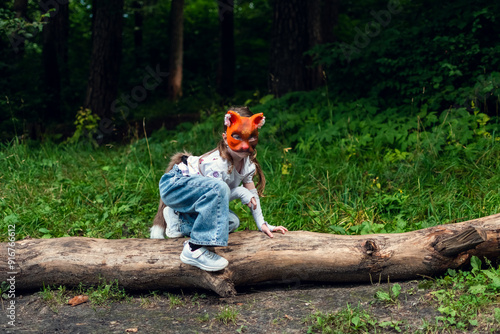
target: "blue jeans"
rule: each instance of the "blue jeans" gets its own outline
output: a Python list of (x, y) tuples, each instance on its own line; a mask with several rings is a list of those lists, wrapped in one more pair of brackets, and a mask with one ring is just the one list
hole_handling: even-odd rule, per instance
[[(183, 224), (181, 224), (179, 231), (185, 236), (190, 236), (193, 224), (196, 219), (197, 213), (183, 213), (176, 211), (174, 213), (178, 214)], [(229, 234), (235, 232), (239, 226), (240, 222), (239, 217), (233, 211), (229, 209), (228, 221), (229, 229)]]
[(208, 246), (227, 246), (229, 230), (228, 218), (229, 212), (229, 202), (230, 190), (226, 183), (213, 178), (201, 176), (184, 176), (176, 165), (172, 170), (163, 175), (159, 183), (160, 196), (163, 202), (174, 210), (178, 212), (182, 222), (181, 227), (181, 232), (186, 235), (190, 234), (191, 238), (190, 242), (197, 245)]

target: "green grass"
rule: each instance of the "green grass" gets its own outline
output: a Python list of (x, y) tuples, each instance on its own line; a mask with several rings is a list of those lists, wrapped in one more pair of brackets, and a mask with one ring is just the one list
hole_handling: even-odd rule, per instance
[(62, 146), (46, 144), (20, 144), (15, 142), (3, 147), (0, 154), (1, 176), (0, 205), (3, 217), (2, 232), (6, 232), (7, 223), (16, 223), (16, 235), (18, 239), (28, 236), (39, 238), (70, 236), (81, 236), (107, 238), (134, 237), (145, 237), (150, 219), (155, 214), (157, 198), (156, 179), (160, 176), (150, 167), (148, 159), (144, 159), (134, 146), (122, 147), (107, 147), (95, 150), (80, 146)]
[(130, 300), (131, 298), (124, 289), (120, 288), (117, 281), (106, 282), (104, 279), (100, 279), (100, 283), (95, 286), (86, 286), (82, 283), (77, 287), (73, 289), (67, 290), (65, 286), (52, 287), (50, 286), (44, 286), (39, 293), (42, 300), (50, 307), (53, 312), (57, 313), (60, 306), (67, 304), (72, 297), (79, 295), (85, 295), (89, 297), (89, 302), (94, 306), (92, 307), (99, 306), (104, 307), (113, 302), (118, 302)]
[(167, 295), (169, 302), (169, 306), (170, 308), (183, 306), (184, 304), (184, 302), (182, 296), (174, 294), (169, 293), (165, 294)]
[(58, 313), (58, 307), (67, 303), (69, 299), (69, 294), (64, 286), (60, 286), (56, 289), (49, 286), (46, 287), (44, 286), (39, 293), (40, 296), (43, 302), (47, 304), (54, 313)]
[[(381, 146), (377, 140), (367, 140), (361, 145), (362, 132), (347, 131), (344, 137), (331, 137), (328, 143), (318, 140), (309, 151), (285, 137), (279, 137), (270, 124), (269, 132), (263, 131), (258, 155), (267, 179), (266, 197), (262, 199), (264, 216), (271, 224), (287, 226), (291, 230), (306, 230), (326, 233), (355, 234), (403, 232), (451, 222), (463, 221), (500, 212), (500, 138), (494, 130), (494, 120), (489, 121), (492, 126), (481, 130), (481, 135), (462, 114), (459, 124), (437, 121), (418, 133), (417, 138), (435, 136), (426, 144), (397, 144), (400, 149)], [(16, 239), (28, 237), (43, 238), (74, 236), (106, 238), (146, 237), (158, 204), (158, 182), (171, 154), (184, 148), (200, 155), (216, 145), (219, 115), (214, 115), (183, 132), (158, 131), (149, 138), (137, 140), (128, 145), (117, 146), (109, 145), (95, 149), (91, 144), (62, 145), (13, 141), (0, 147), (0, 241), (6, 241), (8, 224), (16, 224)], [(240, 229), (256, 229), (249, 209), (234, 201), (231, 206), (240, 216), (242, 223)], [(472, 129), (464, 144), (458, 145), (451, 133), (454, 126), (458, 128), (468, 126)], [(401, 124), (414, 118), (393, 114)], [(354, 121), (360, 116), (345, 114)], [(378, 117), (373, 117), (370, 124), (375, 126)], [(444, 127), (452, 129), (448, 132), (440, 132)], [(314, 136), (306, 131), (303, 136)], [(413, 143), (409, 135), (405, 140)], [(397, 131), (414, 131), (403, 128)]]
[(225, 325), (231, 324), (235, 325), (239, 314), (239, 311), (234, 307), (229, 306), (225, 306), (221, 308), (221, 310), (215, 315), (215, 319), (221, 322)]
[(102, 278), (97, 286), (93, 286), (85, 287), (82, 284), (79, 288), (79, 294), (84, 295), (88, 295), (90, 301), (92, 305), (97, 306), (107, 306), (113, 302), (118, 302), (130, 300), (131, 298), (123, 288), (120, 288), (117, 280), (112, 281), (108, 282)]
[(375, 297), (376, 300), (384, 303), (397, 305), (398, 303), (398, 298), (401, 292), (401, 286), (397, 283), (391, 286), (388, 284), (386, 289), (381, 289), (376, 292)]
[(317, 312), (308, 317), (305, 322), (309, 324), (308, 333), (342, 334), (343, 333), (362, 333), (375, 332), (379, 326), (378, 320), (360, 306), (354, 307), (348, 304), (345, 307), (334, 313), (329, 313)]

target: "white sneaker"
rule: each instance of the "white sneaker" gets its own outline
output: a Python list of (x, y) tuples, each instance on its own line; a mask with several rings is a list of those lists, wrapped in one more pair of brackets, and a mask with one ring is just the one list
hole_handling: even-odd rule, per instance
[(181, 221), (179, 217), (174, 211), (173, 209), (167, 206), (166, 206), (163, 211), (163, 215), (167, 226), (166, 233), (166, 235), (170, 238), (178, 238), (183, 236), (183, 235), (180, 230), (180, 227)]
[(224, 269), (228, 265), (228, 261), (224, 258), (210, 251), (204, 247), (202, 247), (192, 252), (188, 241), (186, 241), (182, 252), (180, 258), (183, 263), (198, 267), (199, 268), (206, 271), (218, 271)]

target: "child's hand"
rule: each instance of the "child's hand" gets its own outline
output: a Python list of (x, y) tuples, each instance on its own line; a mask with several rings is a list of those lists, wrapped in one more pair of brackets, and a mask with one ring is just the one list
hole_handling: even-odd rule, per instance
[[(263, 232), (269, 236), (271, 238), (275, 237), (274, 236), (270, 230), (267, 224), (263, 224), (261, 228)], [(274, 226), (273, 232), (280, 232), (283, 234), (289, 230), (285, 227), (281, 226), (276, 226), (275, 228)]]
[(253, 210), (255, 210), (257, 207), (257, 202), (255, 198), (256, 197), (252, 197), (249, 203), (247, 203), (247, 206)]

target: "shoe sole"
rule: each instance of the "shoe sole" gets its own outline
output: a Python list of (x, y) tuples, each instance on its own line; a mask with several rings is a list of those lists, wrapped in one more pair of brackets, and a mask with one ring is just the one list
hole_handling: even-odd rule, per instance
[(228, 263), (222, 267), (210, 267), (200, 263), (194, 260), (190, 259), (186, 257), (181, 253), (180, 258), (183, 263), (191, 265), (199, 268), (206, 271), (219, 271), (227, 267)]

